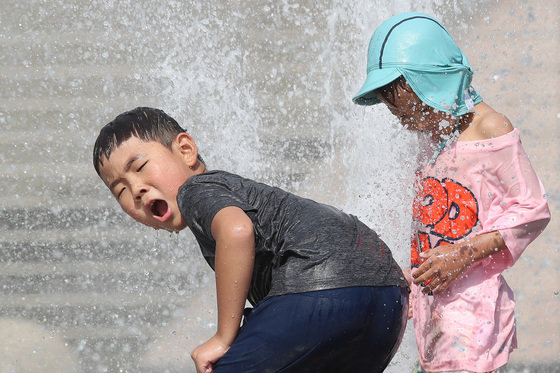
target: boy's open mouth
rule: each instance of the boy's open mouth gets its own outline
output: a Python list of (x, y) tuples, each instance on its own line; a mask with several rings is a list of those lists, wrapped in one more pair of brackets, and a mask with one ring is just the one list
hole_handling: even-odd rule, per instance
[(162, 200), (156, 200), (152, 202), (151, 206), (151, 210), (153, 214), (157, 217), (161, 218), (162, 217), (167, 213), (168, 209), (168, 205), (166, 201)]

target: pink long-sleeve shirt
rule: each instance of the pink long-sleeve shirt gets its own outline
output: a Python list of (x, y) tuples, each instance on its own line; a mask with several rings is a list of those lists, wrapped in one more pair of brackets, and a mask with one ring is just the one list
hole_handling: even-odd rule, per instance
[(511, 351), (517, 347), (514, 311), (514, 295), (502, 275), (503, 271), (513, 265), (527, 246), (541, 233), (550, 219), (550, 215), (543, 185), (534, 171), (521, 144), (519, 131), (515, 129), (507, 134), (490, 140), (455, 142), (441, 153), (434, 164), (428, 164), (419, 177), (418, 193), (414, 206), (414, 212), (416, 227), (412, 245), (412, 266), (419, 264), (418, 252), (442, 245), (453, 244), (485, 232), (500, 231), (507, 248), (473, 264), (440, 295), (423, 295), (420, 286), (412, 284), (412, 301), (415, 332), (422, 368), (431, 371), (447, 371), (464, 370), (484, 372), (496, 369), (507, 362)]

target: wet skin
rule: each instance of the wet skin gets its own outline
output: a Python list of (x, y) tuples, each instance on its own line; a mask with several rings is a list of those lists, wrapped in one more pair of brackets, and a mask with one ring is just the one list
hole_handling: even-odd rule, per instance
[[(433, 109), (422, 102), (405, 80), (401, 77), (376, 91), (377, 98), (385, 104), (394, 116), (399, 118), (402, 125), (407, 129), (415, 131), (428, 133), (436, 143), (449, 136), (455, 130), (459, 131), (458, 141), (472, 141), (489, 139), (504, 135), (512, 131), (513, 127), (509, 119), (494, 110), (484, 102), (475, 105), (474, 111), (456, 118), (447, 113)], [(438, 247), (421, 253), (420, 257), (424, 259), (423, 264), (411, 271), (411, 280), (416, 284), (428, 283), (423, 290), (425, 294), (429, 293), (440, 294), (448, 288), (452, 281), (461, 275), (470, 265), (491, 255), (500, 252), (506, 248), (505, 242), (499, 232), (495, 231), (479, 235), (457, 244)], [(458, 126), (454, 125), (457, 120)]]
[(496, 231), (480, 235), (466, 241), (453, 245), (440, 246), (419, 254), (424, 261), (419, 267), (412, 271), (412, 279), (415, 284), (427, 283), (422, 291), (426, 294), (432, 292), (435, 294), (439, 294), (446, 290), (452, 282), (458, 277), (471, 265), (477, 261), (502, 251), (506, 246), (500, 233)]
[[(117, 147), (108, 158), (103, 157), (100, 173), (102, 179), (109, 188), (125, 212), (140, 223), (159, 229), (178, 231), (186, 227), (176, 200), (178, 190), (191, 176), (206, 172), (205, 166), (199, 161), (197, 148), (191, 137), (184, 132), (175, 137), (170, 149), (155, 141), (144, 142), (134, 136)], [(207, 341), (193, 350), (191, 356), (198, 372), (212, 373), (214, 363), (229, 349), (238, 332), (253, 270), (254, 258), (254, 230), (250, 218), (238, 207), (230, 206), (218, 211), (211, 224), (211, 232), (216, 244), (215, 264), (218, 312), (218, 328), (216, 334)]]
[(111, 153), (109, 158), (103, 157), (100, 172), (101, 177), (113, 194), (123, 210), (137, 221), (145, 225), (170, 231), (179, 231), (187, 226), (179, 211), (176, 199), (179, 187), (192, 175), (202, 172), (204, 168), (197, 160), (197, 149), (191, 137), (186, 132), (178, 135), (172, 144), (170, 149), (158, 142), (152, 141), (145, 142), (133, 136), (120, 145)]
[(451, 134), (455, 124), (455, 118), (447, 113), (437, 110), (423, 103), (404, 79), (400, 78), (395, 81), (377, 90), (377, 98), (385, 104), (391, 113), (397, 117), (403, 126), (407, 129), (420, 132), (425, 132), (431, 135), (436, 141), (440, 141), (443, 136)]

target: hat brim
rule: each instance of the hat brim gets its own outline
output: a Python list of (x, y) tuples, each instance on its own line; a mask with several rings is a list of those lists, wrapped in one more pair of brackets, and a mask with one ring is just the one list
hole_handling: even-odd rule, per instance
[(362, 105), (372, 105), (380, 103), (375, 94), (375, 90), (393, 81), (403, 74), (401, 72), (398, 68), (385, 68), (381, 69), (375, 69), (369, 72), (365, 82), (359, 92), (352, 100), (355, 104)]

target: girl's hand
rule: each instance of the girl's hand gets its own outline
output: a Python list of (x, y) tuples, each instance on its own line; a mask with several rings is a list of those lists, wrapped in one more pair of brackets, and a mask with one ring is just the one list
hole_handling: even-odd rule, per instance
[(414, 284), (425, 284), (423, 291), (424, 295), (431, 292), (438, 294), (446, 290), (454, 279), (456, 279), (472, 262), (468, 256), (462, 255), (461, 250), (461, 245), (444, 245), (421, 253), (420, 256), (424, 261), (419, 267), (412, 271), (412, 276)]
[(435, 294), (440, 294), (448, 288), (452, 281), (456, 279), (465, 269), (475, 262), (483, 259), (504, 250), (506, 246), (501, 234), (497, 231), (485, 233), (458, 244), (440, 246), (421, 253), (420, 256), (424, 261), (417, 269), (412, 272), (412, 277), (415, 284), (425, 283), (426, 285), (422, 292), (426, 294), (432, 292)]
[(230, 346), (220, 341), (219, 337), (215, 335), (205, 343), (195, 348), (191, 353), (191, 357), (194, 362), (196, 367), (197, 373), (211, 373), (213, 370), (213, 364), (217, 361), (226, 353)]

